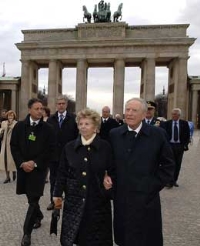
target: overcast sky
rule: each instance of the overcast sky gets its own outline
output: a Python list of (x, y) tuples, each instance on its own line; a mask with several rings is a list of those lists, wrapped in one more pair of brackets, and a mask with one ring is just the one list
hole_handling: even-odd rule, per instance
[[(82, 6), (86, 5), (88, 11), (92, 13), (94, 9), (94, 4), (98, 4), (99, 1), (93, 0), (36, 0), (32, 1), (22, 0), (0, 0), (0, 76), (3, 71), (3, 63), (5, 63), (6, 72), (6, 76), (21, 76), (20, 52), (14, 44), (23, 41), (23, 37), (21, 30), (33, 29), (66, 28), (73, 28), (79, 23), (83, 23), (83, 15)], [(177, 24), (190, 24), (187, 35), (197, 39), (189, 51), (190, 58), (188, 61), (188, 74), (192, 76), (196, 76), (200, 75), (200, 7), (200, 0), (112, 0), (104, 2), (110, 2), (112, 15), (117, 9), (119, 4), (123, 1), (122, 20), (129, 25)], [(89, 69), (88, 74), (88, 106), (100, 110), (104, 105), (108, 105), (112, 107), (112, 98), (113, 68), (101, 68), (97, 69)], [(134, 96), (139, 96), (140, 72), (140, 68), (129, 68), (125, 70), (125, 101)], [(75, 98), (75, 83), (76, 77), (75, 69), (64, 69), (63, 74), (63, 83), (64, 93), (70, 95)], [(160, 68), (156, 70), (156, 94), (161, 93), (163, 86), (167, 87), (167, 68)], [(39, 74), (40, 88), (47, 86), (47, 70), (40, 69)]]

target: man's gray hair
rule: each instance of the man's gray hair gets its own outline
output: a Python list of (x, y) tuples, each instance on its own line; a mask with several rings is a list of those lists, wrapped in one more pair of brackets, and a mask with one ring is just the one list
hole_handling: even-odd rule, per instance
[(181, 115), (181, 109), (179, 108), (173, 108), (172, 110), (172, 114), (174, 112), (178, 112), (179, 116)]
[(57, 101), (60, 100), (65, 100), (66, 104), (68, 101), (68, 97), (65, 95), (60, 95), (57, 97)]
[(131, 102), (132, 101), (136, 101), (140, 102), (142, 106), (142, 109), (145, 113), (147, 110), (147, 105), (146, 100), (145, 100), (141, 98), (132, 98), (128, 100), (125, 104), (125, 109), (127, 105), (127, 104)]

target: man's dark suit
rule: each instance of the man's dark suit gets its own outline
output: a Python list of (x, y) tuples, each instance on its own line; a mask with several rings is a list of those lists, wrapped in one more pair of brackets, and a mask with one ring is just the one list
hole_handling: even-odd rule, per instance
[[(17, 188), (16, 190), (17, 194), (26, 194), (28, 199), (29, 206), (24, 224), (24, 234), (29, 235), (32, 233), (33, 226), (37, 219), (41, 220), (43, 216), (39, 206), (39, 200), (43, 193), (48, 165), (55, 147), (55, 139), (53, 129), (52, 127), (41, 119), (38, 124), (39, 125), (33, 126), (30, 125), (30, 116), (28, 115), (24, 121), (19, 121), (15, 126), (12, 133), (11, 140), (11, 152), (16, 165), (17, 171)], [(25, 172), (21, 166), (23, 162), (29, 161), (30, 160), (34, 160), (36, 167), (30, 172)]]
[(119, 126), (118, 122), (114, 119), (109, 117), (104, 123), (102, 118), (100, 132), (99, 134), (102, 139), (108, 140), (109, 138), (109, 134), (110, 130)]
[(179, 174), (181, 167), (182, 160), (184, 152), (184, 151), (188, 150), (188, 146), (190, 138), (190, 132), (188, 122), (184, 120), (179, 119), (178, 121), (179, 127), (178, 125), (179, 131), (179, 138), (180, 142), (173, 142), (173, 134), (172, 130), (173, 124), (173, 120), (169, 120), (163, 123), (162, 127), (166, 130), (168, 137), (170, 143), (174, 154), (175, 164), (177, 165), (175, 166), (174, 181), (172, 182), (176, 183), (178, 179)]
[(59, 125), (58, 112), (56, 112), (56, 113), (49, 117), (47, 121), (47, 122), (53, 126), (55, 132), (56, 138), (56, 145), (54, 154), (53, 159), (50, 164), (50, 180), (51, 188), (50, 186), (51, 201), (52, 203), (53, 191), (57, 174), (57, 170), (59, 165), (60, 157), (63, 149), (66, 143), (70, 142), (70, 141), (75, 139), (78, 135), (78, 130), (77, 125), (75, 119), (75, 115), (68, 113), (66, 113), (66, 115), (62, 123), (61, 127), (61, 129)]

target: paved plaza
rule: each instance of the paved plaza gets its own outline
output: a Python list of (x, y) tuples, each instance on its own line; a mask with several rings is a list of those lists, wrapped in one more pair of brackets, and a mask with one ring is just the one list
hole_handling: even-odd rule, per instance
[[(196, 131), (194, 137), (193, 144), (189, 146), (190, 150), (185, 153), (179, 180), (179, 188), (168, 189), (166, 187), (161, 193), (163, 217), (164, 246), (200, 246), (200, 131)], [(20, 246), (22, 235), (22, 229), (27, 206), (26, 199), (24, 195), (19, 196), (15, 194), (15, 187), (16, 183), (12, 182), (7, 184), (3, 184), (4, 177), (4, 173), (0, 172), (0, 246)], [(58, 238), (54, 235), (50, 236), (49, 232), (51, 215), (51, 211), (47, 211), (46, 208), (49, 203), (49, 182), (45, 188), (45, 193), (41, 200), (41, 208), (45, 216), (41, 228), (33, 231), (32, 236), (32, 246), (59, 246), (60, 222), (59, 220)]]

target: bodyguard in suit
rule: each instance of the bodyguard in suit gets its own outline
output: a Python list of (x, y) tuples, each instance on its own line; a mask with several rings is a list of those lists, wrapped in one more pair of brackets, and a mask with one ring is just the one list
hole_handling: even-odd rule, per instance
[(111, 118), (110, 113), (110, 108), (108, 106), (104, 106), (102, 109), (102, 114), (101, 121), (100, 132), (99, 134), (102, 139), (108, 140), (109, 136), (109, 134), (110, 130), (114, 128), (119, 126), (119, 125), (116, 121), (115, 119)]
[(184, 152), (188, 150), (188, 146), (190, 139), (190, 131), (189, 126), (187, 121), (180, 119), (181, 115), (181, 109), (179, 108), (174, 108), (172, 111), (172, 119), (167, 121), (163, 123), (163, 126), (167, 133), (170, 144), (173, 151), (175, 162), (175, 167), (174, 180), (171, 181), (167, 186), (168, 188), (172, 188), (173, 186), (177, 187), (179, 186), (177, 182), (179, 175), (181, 167), (182, 160)]
[(35, 228), (35, 229), (41, 226), (41, 220), (43, 219), (43, 215), (40, 209), (39, 202), (40, 198), (43, 194), (45, 184), (45, 180), (48, 166), (51, 157), (51, 153), (54, 151), (55, 143), (55, 139), (53, 129), (48, 123), (44, 122), (42, 118), (43, 108), (42, 102), (38, 98), (34, 98), (29, 100), (28, 105), (28, 109), (29, 113), (24, 121), (19, 121), (15, 126), (12, 133), (11, 140), (11, 152), (16, 165), (17, 171), (17, 186), (16, 190), (17, 194), (26, 194), (28, 201), (29, 205), (24, 224), (23, 228), (24, 234), (22, 239), (21, 246), (27, 246), (31, 245), (31, 237), (32, 229)]
[(56, 145), (54, 154), (53, 159), (50, 164), (50, 201), (51, 201), (46, 210), (50, 210), (54, 209), (53, 196), (53, 192), (55, 184), (56, 177), (62, 151), (66, 143), (70, 141), (75, 139), (78, 135), (78, 130), (77, 125), (75, 119), (75, 115), (68, 112), (67, 110), (68, 102), (68, 98), (62, 95), (57, 98), (56, 105), (57, 110), (55, 114), (54, 114), (48, 118), (47, 122), (52, 125), (56, 136)]
[(161, 207), (159, 193), (172, 178), (174, 170), (174, 164), (173, 155), (165, 133), (163, 129), (159, 127), (151, 126), (143, 121), (146, 115), (147, 107), (146, 103), (143, 99), (137, 98), (133, 98), (126, 102), (125, 109), (125, 124), (120, 127), (111, 130), (110, 135), (110, 141), (114, 156), (113, 171), (108, 170), (108, 174), (113, 178), (106, 176), (104, 180), (104, 185), (106, 189), (110, 189), (113, 181), (114, 195), (114, 234), (116, 244), (120, 246), (163, 246)]

